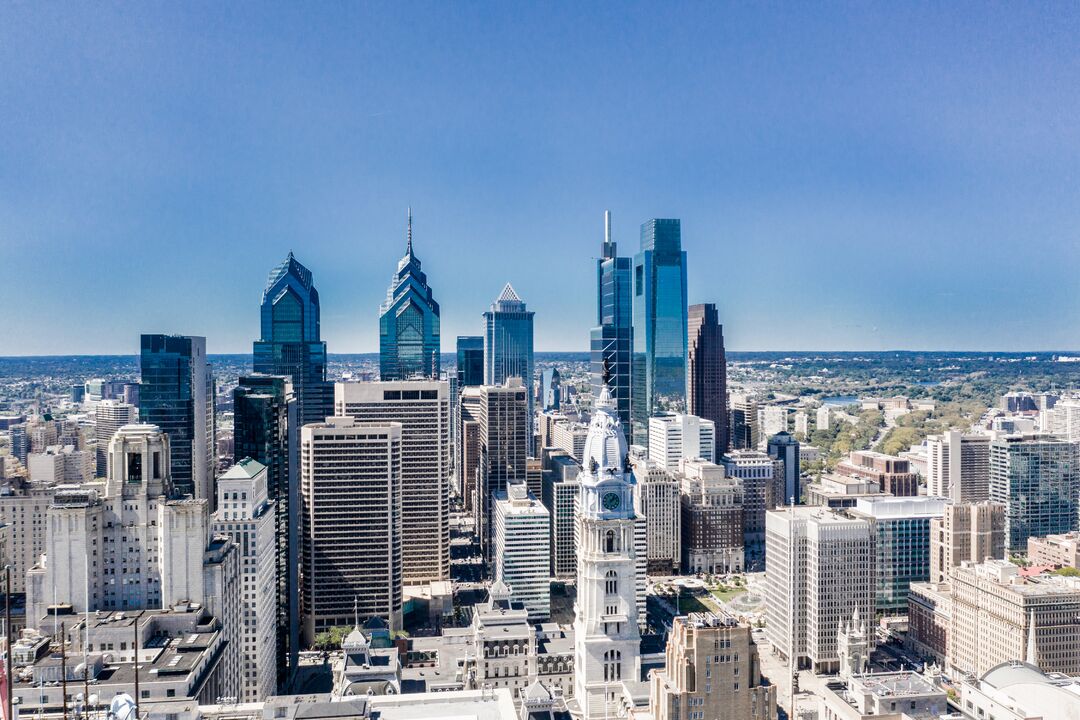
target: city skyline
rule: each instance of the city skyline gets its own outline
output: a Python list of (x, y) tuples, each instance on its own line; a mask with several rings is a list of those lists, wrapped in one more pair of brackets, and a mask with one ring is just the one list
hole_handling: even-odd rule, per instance
[[(162, 7), (19, 5), (0, 8), (0, 99), (8, 109), (0, 144), (0, 263), (16, 281), (0, 286), (8, 331), (0, 355), (128, 353), (142, 331), (206, 336), (211, 353), (244, 352), (259, 332), (253, 305), (267, 272), (291, 250), (318, 277), (324, 307), (323, 337), (332, 353), (376, 351), (379, 306), (402, 246), (404, 208), (414, 207), (417, 251), (443, 308), (444, 353), (458, 335), (477, 335), (489, 300), (509, 281), (536, 311), (537, 350), (586, 350), (593, 321), (591, 279), (605, 208), (613, 212), (613, 238), (628, 256), (637, 253), (638, 226), (651, 217), (682, 219), (690, 303), (716, 302), (731, 350), (1066, 350), (1076, 346), (1080, 301), (1068, 274), (1080, 261), (1075, 232), (1080, 209), (1072, 179), (1078, 145), (1072, 122), (1080, 105), (1074, 82), (1080, 14), (1075, 8), (994, 7), (972, 19), (959, 8), (648, 8), (466, 8), (447, 6), (267, 6), (261, 14)], [(104, 322), (86, 322), (70, 309), (76, 298), (91, 295)], [(776, 326), (775, 314), (794, 309), (797, 321)]]

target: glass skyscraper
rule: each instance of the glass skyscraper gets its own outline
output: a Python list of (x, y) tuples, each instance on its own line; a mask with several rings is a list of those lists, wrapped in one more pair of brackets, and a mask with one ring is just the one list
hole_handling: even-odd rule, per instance
[(214, 483), (215, 473), (215, 442), (214, 385), (210, 366), (207, 361), (205, 337), (171, 336), (160, 334), (143, 334), (141, 338), (140, 368), (141, 376), (139, 413), (141, 422), (158, 426), (170, 438), (171, 456), (170, 470), (173, 487), (180, 495), (189, 494), (198, 499), (207, 499), (212, 509), (216, 500)]
[(414, 255), (412, 240), (412, 219), (410, 210), (407, 223), (407, 247), (388, 288), (386, 299), (380, 307), (380, 377), (383, 381), (419, 378), (438, 379), (440, 375), (440, 310), (421, 268), (421, 261)]
[(314, 286), (311, 271), (297, 261), (291, 251), (283, 262), (271, 271), (261, 302), (261, 339), (254, 343), (254, 372), (263, 374), (288, 376), (292, 381), (301, 424), (324, 421), (333, 411), (333, 385), (327, 382), (327, 348), (320, 335), (320, 306), (318, 292)]
[(633, 322), (631, 299), (632, 260), (628, 257), (618, 257), (616, 243), (611, 240), (610, 213), (605, 212), (605, 237), (597, 264), (597, 324), (590, 332), (590, 373), (594, 397), (600, 396), (606, 368), (609, 390), (618, 416), (624, 428), (631, 429), (631, 356), (633, 344)]
[(533, 312), (526, 309), (526, 305), (508, 282), (500, 295), (484, 315), (485, 325), (484, 348), (484, 385), (502, 385), (508, 378), (517, 377), (522, 380), (528, 400), (528, 446), (532, 448), (532, 438), (534, 395), (534, 371)]
[(648, 445), (648, 419), (659, 410), (683, 411), (685, 407), (686, 375), (688, 338), (686, 253), (681, 249), (681, 228), (679, 219), (650, 219), (641, 226), (641, 247), (634, 259), (633, 299), (632, 416), (633, 442)]
[(458, 387), (476, 386), (484, 384), (484, 338), (480, 336), (458, 336), (456, 343)]
[(688, 323), (687, 407), (690, 414), (713, 421), (716, 428), (716, 457), (720, 457), (729, 447), (729, 419), (726, 377), (726, 355), (724, 346), (723, 331), (715, 304), (699, 304), (688, 307)]
[(234, 408), (234, 452), (236, 462), (250, 457), (267, 467), (267, 493), (275, 503), (275, 534), (277, 546), (277, 565), (278, 609), (277, 634), (278, 686), (283, 689), (288, 687), (290, 670), (294, 672), (298, 664), (300, 618), (297, 593), (291, 590), (298, 587), (299, 507), (297, 475), (298, 466), (299, 430), (298, 409), (290, 377), (258, 374), (240, 376), (238, 386), (233, 392)]

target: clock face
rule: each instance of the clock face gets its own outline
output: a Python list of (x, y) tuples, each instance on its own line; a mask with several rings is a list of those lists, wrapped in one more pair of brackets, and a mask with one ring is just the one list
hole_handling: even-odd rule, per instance
[(615, 511), (620, 507), (621, 501), (619, 494), (612, 492), (608, 492), (603, 495), (602, 504), (604, 509), (610, 511)]

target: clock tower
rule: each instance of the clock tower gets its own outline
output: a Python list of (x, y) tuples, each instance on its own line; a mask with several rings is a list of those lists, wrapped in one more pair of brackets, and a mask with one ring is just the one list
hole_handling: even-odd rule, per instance
[(640, 640), (636, 602), (635, 517), (633, 506), (634, 479), (628, 468), (627, 444), (614, 402), (606, 385), (596, 403), (585, 445), (577, 517), (578, 556), (577, 599), (575, 606), (575, 695), (581, 717), (586, 719), (615, 717), (619, 713), (623, 681), (640, 681)]

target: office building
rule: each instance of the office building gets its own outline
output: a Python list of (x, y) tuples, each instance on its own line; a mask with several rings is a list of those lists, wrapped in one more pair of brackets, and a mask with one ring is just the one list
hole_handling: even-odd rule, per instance
[(820, 673), (835, 672), (840, 666), (837, 638), (843, 624), (853, 617), (873, 618), (877, 583), (875, 535), (869, 522), (820, 507), (796, 506), (768, 513), (766, 523), (766, 632), (775, 652), (788, 660), (794, 652), (798, 666)]
[(94, 436), (96, 440), (95, 472), (97, 477), (105, 477), (107, 473), (107, 467), (108, 447), (112, 437), (120, 427), (138, 422), (138, 408), (131, 404), (112, 399), (100, 401), (95, 409), (95, 427)]
[(621, 707), (621, 684), (640, 683), (640, 646), (638, 596), (637, 525), (633, 500), (633, 478), (624, 466), (627, 446), (613, 400), (605, 386), (596, 402), (582, 470), (579, 476), (580, 488), (577, 522), (577, 533), (579, 546), (576, 613), (573, 626), (575, 643), (575, 676), (574, 699), (584, 720), (595, 720), (617, 714)]
[(11, 424), (8, 429), (9, 434), (10, 452), (22, 465), (26, 465), (27, 457), (30, 451), (30, 441), (28, 428), (28, 424), (24, 422)]
[(27, 460), (27, 471), (32, 481), (48, 484), (66, 483), (71, 484), (80, 484), (92, 481), (95, 475), (96, 461), (96, 453), (86, 450), (77, 450), (71, 445), (54, 445), (45, 448), (43, 452), (29, 453)]
[(686, 375), (688, 340), (687, 292), (687, 257), (681, 246), (681, 228), (679, 219), (650, 219), (641, 226), (641, 244), (633, 265), (633, 307), (632, 402), (633, 444), (648, 445), (649, 418), (661, 410), (685, 411)]
[(142, 422), (156, 426), (169, 436), (171, 452), (171, 477), (174, 488), (179, 493), (214, 502), (215, 442), (214, 384), (210, 366), (207, 361), (205, 338), (197, 337), (144, 334), (141, 338), (141, 375), (139, 416)]
[(561, 448), (567, 451), (574, 459), (580, 463), (584, 456), (584, 449), (589, 427), (581, 423), (564, 419), (558, 420), (551, 424), (550, 441), (547, 446)]
[(1073, 442), (1080, 442), (1080, 397), (1075, 397), (1062, 398), (1049, 410), (1043, 413), (1043, 428), (1050, 433)]
[(911, 470), (909, 460), (869, 450), (851, 452), (847, 460), (839, 462), (835, 470), (838, 474), (873, 480), (877, 483), (880, 491), (898, 497), (913, 497), (918, 495), (919, 485), (917, 473)]
[(456, 343), (457, 369), (458, 384), (459, 388), (484, 384), (484, 336), (458, 336)]
[(1028, 562), (1034, 566), (1056, 566), (1080, 569), (1080, 532), (1071, 532), (1038, 538), (1033, 537), (1028, 539), (1027, 548)]
[(330, 417), (325, 422), (305, 425), (301, 431), (300, 476), (301, 569), (299, 590), (305, 643), (313, 643), (316, 634), (334, 626), (352, 626), (358, 618), (380, 617), (394, 629), (402, 628), (402, 424), (397, 422), (359, 423), (352, 417)]
[(966, 434), (954, 429), (939, 435), (932, 435), (927, 438), (927, 467), (926, 482), (928, 495), (949, 498), (955, 503), (977, 503), (989, 500), (989, 476), (990, 436)]
[(752, 450), (731, 450), (722, 459), (726, 475), (738, 479), (743, 486), (744, 538), (749, 561), (751, 555), (757, 560), (763, 559), (764, 552), (766, 512), (782, 504), (782, 490), (784, 479), (784, 464), (763, 452)]
[(46, 513), (52, 502), (55, 486), (31, 481), (23, 477), (14, 477), (0, 485), (0, 523), (8, 529), (6, 560), (11, 566), (12, 593), (21, 594), (26, 593), (26, 574), (46, 550)]
[(559, 411), (561, 404), (561, 377), (557, 368), (551, 367), (542, 371), (540, 378), (540, 410), (545, 412), (550, 411)]
[(716, 429), (713, 421), (692, 415), (670, 413), (651, 417), (649, 421), (649, 457), (662, 467), (670, 471), (677, 471), (682, 459), (701, 459), (711, 462), (715, 461)]
[(905, 647), (919, 656), (931, 659), (940, 666), (945, 666), (948, 650), (948, 634), (951, 621), (951, 585), (947, 582), (911, 583), (908, 593), (908, 631), (905, 637)]
[(261, 337), (253, 345), (253, 369), (255, 373), (283, 376), (291, 378), (298, 408), (300, 425), (322, 421), (333, 412), (333, 385), (327, 382), (327, 350), (325, 342), (321, 341), (319, 293), (314, 286), (312, 272), (297, 261), (291, 251), (283, 262), (271, 270), (262, 297), (260, 308)]
[(412, 217), (410, 207), (407, 223), (407, 243), (405, 251), (390, 282), (385, 299), (379, 310), (380, 342), (380, 379), (384, 381), (408, 380), (421, 378), (434, 380), (440, 378), (440, 309), (428, 284), (419, 259), (413, 252)]
[(590, 333), (590, 372), (593, 396), (597, 398), (606, 382), (615, 403), (620, 420), (624, 428), (630, 428), (632, 394), (631, 373), (633, 345), (632, 270), (632, 258), (618, 256), (616, 243), (611, 238), (611, 214), (605, 211), (605, 236), (597, 266), (597, 323)]
[(930, 522), (931, 535), (930, 544), (930, 583), (947, 583), (952, 568), (959, 567), (965, 560), (979, 563), (992, 558), (999, 559), (1005, 556), (1005, 505), (987, 502), (975, 503), (947, 504), (941, 518), (932, 518)]
[(530, 621), (546, 621), (550, 616), (550, 516), (546, 507), (521, 483), (514, 483), (494, 493), (494, 551), (495, 578), (509, 588), (512, 599), (522, 603), (526, 609)]
[(803, 502), (801, 484), (799, 442), (794, 436), (784, 430), (770, 437), (767, 446), (770, 457), (783, 463), (783, 473), (782, 498), (777, 498), (777, 504), (798, 504)]
[(242, 610), (241, 647), (242, 676), (240, 700), (244, 702), (262, 701), (276, 692), (278, 671), (277, 652), (278, 588), (274, 501), (269, 498), (267, 467), (250, 458), (244, 458), (218, 478), (218, 502), (211, 526), (214, 533), (229, 536), (237, 548), (240, 560), (240, 580)]
[(875, 608), (876, 614), (899, 615), (906, 613), (908, 607), (907, 596), (910, 585), (914, 582), (927, 582), (930, 578), (931, 524), (934, 519), (940, 520), (948, 507), (946, 499), (932, 497), (860, 498), (850, 515), (869, 521), (875, 535), (877, 584)]
[(768, 405), (760, 408), (761, 431), (765, 436), (770, 438), (777, 434), (788, 431), (788, 421), (789, 409), (785, 406)]
[(581, 465), (562, 449), (544, 448), (541, 460), (543, 480), (541, 500), (550, 514), (550, 574), (554, 579), (564, 581), (576, 579), (577, 571), (575, 533), (576, 513), (579, 485), (577, 478), (581, 470)]
[(631, 466), (636, 485), (635, 499), (637, 516), (646, 518), (646, 542), (647, 570), (649, 574), (662, 576), (679, 574), (682, 564), (682, 512), (679, 479), (655, 461), (631, 456)]
[(823, 405), (816, 409), (815, 426), (815, 430), (828, 430), (830, 426), (830, 405)]
[(502, 385), (512, 378), (519, 378), (526, 392), (527, 405), (526, 436), (530, 453), (532, 449), (534, 394), (533, 312), (526, 309), (526, 305), (508, 282), (500, 295), (484, 315), (485, 327), (484, 361), (485, 365), (485, 385), (492, 386)]
[(758, 449), (760, 438), (758, 412), (758, 404), (752, 397), (745, 395), (732, 395), (729, 403), (730, 411), (730, 449), (745, 449), (754, 450)]
[(727, 389), (726, 356), (724, 347), (723, 328), (719, 321), (715, 304), (699, 304), (688, 307), (687, 404), (687, 413), (712, 421), (716, 429), (714, 458), (719, 458), (729, 447), (729, 413), (727, 403)]
[(692, 613), (674, 618), (666, 649), (665, 668), (651, 674), (650, 711), (653, 720), (684, 720), (691, 713), (701, 713), (700, 717), (712, 720), (775, 720), (777, 716), (776, 705), (776, 686), (762, 680), (757, 644), (753, 640), (751, 627), (728, 614)]
[(794, 425), (794, 433), (798, 436), (805, 438), (809, 437), (809, 415), (804, 411), (801, 410), (794, 413), (793, 417)]
[(462, 500), (464, 509), (476, 515), (479, 496), (479, 488), (482, 483), (479, 473), (481, 456), (480, 447), (480, 406), (483, 396), (481, 392), (468, 389), (475, 386), (463, 387), (459, 396), (456, 409), (457, 417), (457, 435), (455, 449), (455, 471), (456, 493)]
[(299, 483), (298, 479), (299, 427), (299, 410), (290, 377), (255, 374), (240, 376), (237, 388), (233, 389), (234, 457), (251, 458), (266, 467), (267, 497), (273, 502), (277, 589), (277, 638), (278, 688), (287, 687), (289, 674), (298, 664), (300, 618), (298, 593), (299, 545)]
[(403, 574), (405, 585), (415, 585), (450, 579), (449, 538), (450, 488), (451, 461), (450, 454), (450, 408), (448, 383), (441, 381), (415, 380), (409, 381), (354, 383), (337, 383), (335, 391), (335, 405), (337, 417), (354, 417), (360, 423), (399, 423), (401, 427), (401, 472), (402, 532), (408, 540), (403, 549)]
[(743, 488), (739, 479), (726, 477), (723, 466), (700, 460), (682, 460), (678, 475), (681, 482), (681, 541), (682, 565), (687, 573), (724, 574), (744, 572), (745, 564), (743, 520)]
[(1080, 636), (1077, 619), (1080, 615), (1080, 579), (1051, 575), (1021, 576), (1019, 568), (1006, 560), (989, 560), (981, 564), (966, 562), (951, 571), (952, 603), (948, 658), (950, 666), (957, 672), (981, 675), (1003, 662), (1023, 660), (1048, 672), (1080, 675)]
[(1080, 494), (1080, 444), (1046, 435), (1010, 435), (994, 439), (990, 446), (990, 500), (1005, 505), (1006, 546), (1011, 552), (1025, 551), (1028, 538), (1068, 532), (1077, 529)]

